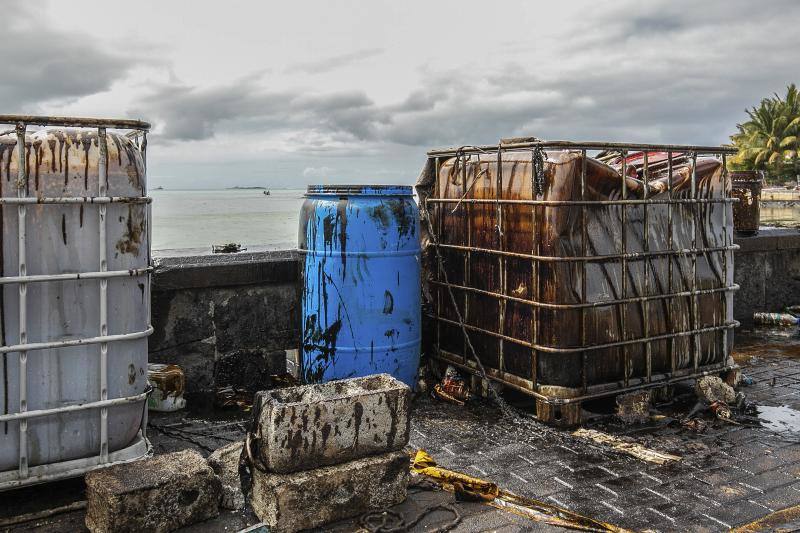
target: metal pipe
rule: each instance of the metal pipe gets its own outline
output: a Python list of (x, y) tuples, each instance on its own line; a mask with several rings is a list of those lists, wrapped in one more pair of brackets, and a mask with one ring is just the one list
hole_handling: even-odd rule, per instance
[[(535, 344), (475, 326), (464, 324), (465, 328), (514, 343), (528, 348), (532, 348), (549, 353), (561, 354), (576, 353), (585, 350), (598, 350), (645, 343), (660, 340), (664, 340), (673, 337), (691, 336), (723, 329), (729, 329), (737, 327), (741, 324), (735, 321), (727, 321), (723, 324), (719, 325), (671, 333), (600, 344), (579, 347), (559, 348), (543, 345)], [(438, 321), (454, 325), (461, 326), (458, 322), (430, 314), (428, 316)]]
[[(581, 253), (583, 257), (587, 257), (587, 231), (586, 204), (581, 204)], [(582, 202), (586, 202), (586, 183), (587, 161), (587, 154), (585, 149), (582, 149), (581, 156), (580, 193)], [(586, 270), (587, 264), (587, 260), (580, 261), (580, 300), (581, 304), (585, 304), (587, 295)], [(580, 306), (580, 313), (579, 334), (582, 346), (586, 345), (586, 307)], [(588, 387), (588, 355), (585, 350), (581, 354), (582, 374), (582, 382), (584, 394)]]
[(20, 283), (29, 283), (55, 281), (63, 281), (93, 279), (106, 279), (124, 277), (135, 277), (148, 274), (153, 271), (153, 267), (146, 267), (148, 268), (117, 271), (54, 274), (50, 274), (26, 276), (14, 276), (0, 277), (0, 285)]
[(740, 249), (738, 245), (733, 245), (695, 249), (659, 250), (647, 252), (628, 252), (621, 254), (606, 254), (602, 255), (569, 257), (565, 256), (551, 256), (533, 255), (517, 252), (511, 252), (499, 250), (447, 244), (440, 244), (440, 248), (469, 252), (476, 252), (528, 259), (546, 262), (579, 262), (583, 261), (592, 262), (604, 262), (616, 259), (632, 259), (636, 260), (643, 259), (650, 257), (667, 256), (684, 256), (702, 252), (716, 252), (734, 250)]
[[(21, 198), (27, 195), (27, 159), (25, 138), (26, 128), (25, 123), (18, 123), (16, 127), (18, 159), (18, 177), (16, 182), (17, 196)], [(18, 276), (23, 277), (27, 276), (26, 253), (26, 208), (25, 204), (19, 204), (18, 209)], [(27, 283), (22, 282), (18, 285), (19, 299), (18, 319), (19, 323), (19, 345), (23, 346), (27, 344)], [(13, 350), (18, 351), (19, 363), (19, 407), (21, 413), (27, 411), (27, 349)], [(19, 477), (23, 479), (28, 477), (27, 437), (28, 427), (27, 420), (21, 420), (19, 426)]]
[[(540, 208), (536, 205), (531, 205), (532, 225), (532, 256), (540, 255), (539, 222), (539, 212)], [(531, 150), (531, 199), (537, 199), (544, 194), (537, 186), (538, 171), (536, 167), (537, 163), (537, 154), (536, 150)], [(540, 299), (539, 280), (540, 261), (534, 259), (531, 261), (532, 269), (532, 285), (531, 292), (533, 299), (538, 301)], [(534, 345), (538, 343), (539, 332), (538, 325), (540, 317), (539, 308), (533, 308), (531, 311), (531, 323), (532, 341)], [(538, 354), (535, 348), (532, 348), (531, 375), (533, 386), (537, 386), (538, 380)]]
[[(504, 252), (503, 210), (501, 201), (503, 183), (502, 178), (502, 144), (497, 147), (497, 173), (495, 185), (495, 190), (497, 225), (497, 248), (500, 252)], [(502, 253), (497, 255), (500, 287), (500, 292), (506, 295), (507, 283), (507, 265), (504, 257)], [(505, 323), (506, 301), (502, 298), (498, 300), (498, 330), (501, 332), (505, 331)], [(498, 343), (498, 370), (505, 371), (504, 352), (504, 343), (501, 339)]]
[(4, 346), (0, 347), (0, 353), (22, 352), (65, 347), (96, 344), (103, 342), (112, 342), (139, 339), (149, 336), (153, 331), (153, 327), (149, 326), (148, 328), (142, 331), (120, 334), (56, 341), (29, 343), (22, 343), (15, 345)]
[[(686, 145), (658, 144), (648, 144), (605, 142), (591, 141), (577, 142), (561, 140), (538, 140), (532, 141), (503, 144), (504, 151), (528, 150), (534, 148), (551, 149), (597, 150), (602, 151), (608, 150), (627, 151), (694, 152), (702, 154), (735, 154), (738, 150), (732, 147), (718, 146)], [(470, 146), (432, 150), (427, 153), (428, 157), (452, 157), (459, 153), (472, 153), (496, 151), (499, 145)]]
[[(561, 206), (579, 206), (583, 205), (590, 206), (636, 205), (679, 204), (700, 204), (733, 203), (740, 201), (734, 198), (676, 198), (671, 200), (667, 199), (660, 200), (656, 199), (590, 200), (530, 200), (508, 199), (499, 200), (495, 199), (481, 199), (475, 198), (471, 199), (451, 198), (428, 198), (424, 201), (428, 203), (469, 203), (482, 204), (493, 203), (524, 205), (540, 205), (556, 207)], [(623, 188), (626, 188), (626, 180), (622, 180)]]
[(152, 203), (152, 197), (107, 197), (30, 197), (16, 198), (8, 197), (0, 198), (0, 205), (56, 204), (106, 204), (113, 203), (136, 204), (148, 204)]
[[(106, 195), (107, 187), (107, 140), (105, 128), (98, 128), (99, 161), (98, 166), (98, 196), (102, 197)], [(99, 271), (103, 273), (107, 272), (107, 238), (106, 234), (107, 226), (106, 222), (107, 204), (98, 205), (99, 213)], [(108, 278), (100, 278), (99, 327), (100, 337), (108, 336)], [(108, 397), (108, 342), (104, 341), (99, 344), (100, 352), (100, 401), (106, 401)], [(100, 459), (103, 463), (108, 461), (108, 408), (103, 406), (100, 410)]]
[[(637, 303), (682, 297), (692, 296), (696, 293), (689, 291), (685, 291), (628, 298), (579, 303), (560, 304), (548, 303), (524, 299), (480, 289), (473, 287), (441, 282), (432, 279), (432, 284), (464, 291), (472, 292), (536, 307), (536, 308), (570, 310), (585, 308), (594, 308), (612, 306), (616, 305)], [(738, 291), (740, 287), (738, 284), (695, 291), (698, 295), (733, 292)]]
[[(621, 295), (623, 300), (627, 298), (628, 259), (627, 246), (627, 210), (628, 204), (621, 204), (621, 246), (620, 263), (621, 285)], [(622, 163), (621, 167), (622, 183), (622, 200), (627, 202), (627, 168), (626, 164), (627, 152), (622, 149), (621, 154)], [(631, 368), (630, 355), (627, 350), (625, 344), (621, 348), (623, 360), (624, 376), (624, 383), (627, 388), (631, 372)], [(620, 337), (623, 342), (627, 339), (627, 306), (623, 304), (620, 308)]]
[(17, 115), (0, 115), (0, 124), (14, 124), (21, 123), (29, 125), (46, 126), (75, 127), (81, 127), (96, 128), (103, 127), (113, 129), (126, 129), (141, 130), (145, 131), (150, 129), (151, 125), (146, 122), (136, 120), (124, 119), (106, 119), (75, 117), (51, 116)]
[[(698, 212), (695, 204), (692, 207), (693, 214), (692, 221), (692, 247), (693, 253), (691, 254), (692, 270), (692, 292), (696, 291), (698, 282), (697, 273), (697, 222)], [(691, 196), (694, 200), (697, 196), (696, 162), (697, 156), (697, 152), (692, 152), (691, 177)], [(699, 365), (700, 347), (700, 339), (698, 333), (693, 336), (694, 348), (692, 352), (693, 362), (693, 367), (696, 371)], [(698, 329), (699, 323), (699, 309), (697, 295), (692, 295), (692, 319), (693, 329)]]
[[(667, 205), (668, 212), (667, 231), (667, 247), (670, 251), (674, 249), (673, 228), (673, 208), (672, 203)], [(672, 182), (673, 172), (673, 151), (668, 151), (668, 178), (667, 182), (668, 190), (668, 199), (673, 201), (673, 186)], [(667, 328), (674, 329), (674, 300), (669, 300), (666, 312), (667, 318)], [(668, 343), (669, 344), (670, 366), (672, 372), (676, 371), (677, 365), (674, 339), (670, 339)], [(667, 289), (670, 294), (673, 290), (673, 256), (668, 257), (668, 287)]]
[(139, 402), (147, 398), (148, 393), (147, 391), (134, 396), (115, 398), (79, 404), (75, 404), (49, 409), (34, 410), (30, 411), (0, 415), (0, 422), (9, 422), (18, 420), (23, 421), (34, 418), (38, 418), (72, 412), (94, 409), (106, 409), (113, 406)]
[[(644, 253), (649, 253), (649, 220), (648, 205), (646, 202), (643, 206), (643, 249)], [(649, 171), (648, 166), (649, 160), (648, 151), (643, 152), (643, 161), (642, 176), (644, 184), (643, 189), (643, 197), (646, 201), (649, 191)], [(652, 379), (652, 347), (649, 341), (645, 343), (646, 379), (649, 383)], [(649, 300), (642, 301), (643, 325), (643, 335), (646, 339), (650, 335), (649, 326)], [(644, 261), (643, 267), (644, 273), (644, 296), (650, 295), (649, 271), (652, 271), (649, 256)]]
[[(722, 168), (723, 196), (729, 195), (728, 188), (727, 155), (723, 153), (722, 158)], [(722, 213), (723, 245), (728, 244), (728, 237), (729, 229), (727, 226), (727, 206), (723, 206)], [(722, 252), (723, 276), (723, 285), (727, 285), (728, 281), (728, 251)], [(725, 354), (728, 349), (728, 330), (722, 330), (722, 353)], [(724, 312), (727, 316), (728, 302), (728, 296), (726, 292), (722, 297), (722, 301)]]

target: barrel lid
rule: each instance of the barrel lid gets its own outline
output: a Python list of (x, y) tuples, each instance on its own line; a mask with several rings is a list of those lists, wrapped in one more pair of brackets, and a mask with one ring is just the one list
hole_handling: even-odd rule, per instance
[(411, 196), (413, 193), (412, 187), (403, 185), (308, 185), (306, 195), (326, 195), (349, 196), (353, 195), (376, 196)]

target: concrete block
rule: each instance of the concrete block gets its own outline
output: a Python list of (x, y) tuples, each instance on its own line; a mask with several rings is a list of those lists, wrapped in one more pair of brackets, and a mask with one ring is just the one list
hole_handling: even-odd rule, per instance
[(184, 450), (131, 463), (116, 465), (86, 474), (87, 512), (85, 522), (88, 529), (93, 532), (167, 532), (217, 516), (220, 496), (220, 481), (202, 456), (194, 450)]
[(221, 496), (220, 507), (232, 510), (240, 510), (244, 508), (245, 500), (241, 486), (241, 480), (239, 474), (239, 461), (243, 447), (243, 442), (236, 442), (218, 449), (211, 453), (207, 459), (209, 465), (214, 471), (221, 481)]
[(407, 444), (409, 437), (410, 388), (386, 373), (360, 378), (259, 392), (256, 398), (256, 412), (258, 417), (257, 442), (259, 457), (269, 471), (287, 473), (350, 461), (358, 458), (399, 449)]
[(369, 510), (379, 509), (400, 503), (405, 500), (409, 474), (409, 458), (402, 450), (355, 460), (338, 465), (287, 474), (268, 473), (258, 470), (254, 470), (251, 502), (254, 512), (269, 528), (271, 532), (285, 533), (318, 527), (331, 522), (357, 516)]

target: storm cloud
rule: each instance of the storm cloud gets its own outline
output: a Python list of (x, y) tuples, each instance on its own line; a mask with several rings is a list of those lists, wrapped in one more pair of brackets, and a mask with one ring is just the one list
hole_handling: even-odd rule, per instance
[[(103, 109), (153, 122), (151, 173), (168, 178), (203, 174), (190, 164), (203, 159), (208, 176), (217, 166), (288, 184), (333, 173), (346, 179), (413, 178), (427, 148), (496, 142), (503, 137), (531, 135), (551, 139), (717, 144), (726, 142), (748, 107), (795, 81), (800, 68), (795, 29), (800, 17), (800, 3), (784, 0), (760, 4), (742, 0), (700, 2), (619, 0), (602, 4), (581, 0), (556, 6), (509, 0), (501, 9), (477, 11), (464, 2), (410, 3), (406, 5), (376, 1), (344, 6), (326, 2), (281, 5), (280, 10), (234, 0), (229, 11), (219, 11), (212, 3), (143, 1), (142, 8), (124, 20), (107, 15), (106, 22), (139, 37), (139, 47), (86, 30), (85, 35), (59, 23), (72, 16), (73, 26), (85, 23), (63, 3), (48, 3), (50, 17), (39, 17), (17, 3), (6, 6), (12, 18), (1, 38), (7, 51), (0, 100), (8, 109), (97, 114), (98, 94), (114, 95)], [(269, 32), (260, 22), (269, 14)]]
[(33, 3), (13, 2), (3, 2), (3, 29), (0, 33), (0, 48), (3, 54), (2, 69), (3, 80), (0, 84), (0, 107), (11, 112), (35, 111), (43, 104), (54, 101), (67, 103), (86, 96), (109, 90), (115, 81), (123, 79), (131, 69), (140, 63), (151, 62), (133, 53), (126, 53), (119, 48), (104, 44), (86, 35), (57, 28), (40, 13), (40, 6)]

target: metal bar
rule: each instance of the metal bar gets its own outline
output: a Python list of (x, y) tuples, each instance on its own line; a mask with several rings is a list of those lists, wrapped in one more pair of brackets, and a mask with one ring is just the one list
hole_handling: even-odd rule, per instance
[[(581, 253), (583, 257), (587, 257), (587, 221), (586, 204), (581, 204)], [(581, 201), (586, 202), (586, 188), (587, 154), (585, 149), (581, 151), (581, 166), (580, 187)], [(580, 262), (580, 298), (581, 304), (586, 304), (587, 292), (586, 273), (587, 261), (584, 260)], [(581, 371), (583, 388), (584, 394), (588, 388), (588, 355), (585, 350), (581, 354), (582, 373)], [(586, 308), (582, 306), (580, 309), (580, 315), (579, 334), (582, 346), (586, 346)]]
[[(503, 183), (502, 178), (502, 144), (497, 147), (497, 160), (495, 190), (497, 226), (497, 248), (499, 252), (504, 252), (503, 212), (501, 200)], [(501, 254), (497, 255), (500, 287), (501, 294), (506, 294), (507, 276), (505, 257)], [(498, 331), (502, 333), (505, 329), (506, 300), (498, 299)], [(501, 339), (498, 343), (498, 369), (505, 372), (504, 351), (504, 344)]]
[[(425, 202), (432, 203), (460, 203), (493, 204), (498, 203), (505, 204), (528, 205), (541, 205), (554, 207), (567, 206), (603, 206), (626, 205), (641, 205), (646, 204), (650, 205), (665, 204), (700, 204), (733, 203), (738, 200), (731, 198), (704, 198), (692, 199), (677, 198), (671, 200), (645, 199), (601, 200), (589, 200), (585, 201), (577, 200), (534, 200), (504, 199), (500, 200), (488, 198), (484, 199), (475, 198), (471, 199), (451, 198), (428, 198)], [(626, 186), (625, 180), (623, 180), (623, 187)]]
[[(535, 205), (531, 205), (532, 226), (531, 229), (532, 246), (531, 247), (532, 257), (539, 254), (540, 248), (538, 235), (538, 216), (539, 208)], [(532, 149), (531, 154), (531, 199), (537, 199), (541, 194), (543, 197), (543, 192), (538, 190), (537, 184), (536, 151)], [(538, 301), (540, 297), (539, 284), (539, 274), (540, 262), (534, 259), (531, 260), (532, 280), (531, 293), (534, 299)], [(532, 344), (538, 344), (538, 326), (540, 318), (539, 308), (535, 308), (531, 310), (531, 332)], [(531, 379), (534, 388), (538, 385), (538, 354), (534, 347), (531, 350)]]
[[(643, 251), (649, 254), (649, 229), (648, 206), (645, 202), (643, 206)], [(643, 163), (642, 174), (644, 183), (643, 192), (644, 199), (647, 199), (649, 188), (649, 172), (648, 168), (649, 154), (646, 150), (643, 154)], [(646, 374), (646, 380), (649, 382), (652, 378), (652, 346), (648, 340), (645, 344)], [(649, 337), (649, 300), (644, 300), (642, 304), (643, 308), (643, 337)], [(644, 273), (644, 295), (649, 296), (650, 292), (649, 273), (650, 259), (646, 258), (643, 265)]]
[[(725, 198), (729, 195), (728, 186), (727, 155), (723, 153), (722, 158), (722, 177), (723, 185), (722, 194)], [(723, 206), (722, 213), (723, 246), (728, 243), (728, 233), (729, 229), (727, 223), (727, 206)], [(722, 360), (726, 362), (728, 354), (728, 330), (722, 330)], [(722, 252), (723, 278), (722, 285), (727, 285), (728, 281), (728, 252)], [(727, 318), (728, 302), (728, 294), (723, 294), (721, 301), (724, 308), (723, 311), (725, 318)]]
[(142, 331), (127, 333), (67, 340), (32, 343), (22, 343), (15, 345), (4, 346), (0, 347), (0, 353), (23, 352), (32, 351), (73, 346), (97, 344), (103, 342), (113, 342), (138, 339), (149, 336), (153, 331), (153, 327), (149, 326), (148, 328)]
[(149, 391), (133, 396), (108, 399), (80, 404), (75, 404), (49, 409), (35, 410), (4, 415), (0, 415), (0, 422), (9, 422), (17, 420), (23, 421), (34, 418), (38, 418), (72, 412), (95, 409), (106, 409), (113, 406), (139, 402), (146, 399)]
[(113, 129), (120, 129), (149, 130), (150, 124), (142, 121), (126, 119), (106, 119), (75, 117), (51, 116), (17, 115), (0, 115), (0, 124), (10, 124), (23, 123), (28, 125), (96, 128), (103, 127)]
[[(536, 140), (538, 141), (507, 143), (503, 145), (506, 151), (527, 150), (538, 147), (544, 149), (552, 148), (581, 150), (644, 151), (655, 151), (694, 152), (702, 154), (735, 154), (738, 150), (732, 147), (691, 145), (655, 144), (646, 144), (588, 141), (577, 142), (561, 140)], [(451, 157), (459, 153), (471, 153), (495, 151), (499, 145), (466, 146), (466, 147), (438, 149), (427, 152), (428, 157)]]
[[(668, 204), (667, 248), (672, 251), (674, 247), (673, 236), (673, 209), (672, 204)], [(673, 200), (673, 186), (672, 182), (673, 174), (673, 153), (671, 150), (668, 154), (668, 178), (667, 182), (668, 188), (668, 199)], [(674, 300), (669, 300), (667, 310), (667, 326), (671, 332), (674, 327), (675, 314), (674, 311)], [(675, 344), (673, 339), (669, 339), (669, 343), (670, 367), (672, 372), (676, 371), (677, 365)], [(672, 294), (673, 288), (673, 258), (671, 255), (668, 259), (668, 292)]]
[[(519, 303), (531, 306), (535, 308), (571, 310), (586, 308), (596, 308), (624, 304), (629, 304), (691, 296), (695, 294), (691, 291), (685, 291), (620, 299), (595, 301), (582, 303), (556, 304), (524, 299), (480, 289), (473, 287), (441, 282), (433, 280), (431, 283), (439, 286), (452, 288), (458, 290), (472, 292)], [(708, 289), (701, 289), (695, 293), (699, 295), (738, 291), (740, 287), (737, 283), (733, 285)]]
[[(151, 254), (152, 238), (152, 208), (150, 203), (146, 207), (146, 212), (148, 224), (146, 229), (147, 233), (147, 265), (151, 273), (153, 269), (153, 263)], [(146, 324), (152, 331), (152, 282), (151, 275), (149, 272), (146, 279)], [(140, 146), (140, 152), (142, 160), (145, 179), (142, 191), (143, 197), (146, 193), (147, 161), (147, 138), (148, 134), (146, 130), (142, 132), (142, 146)], [(141, 433), (144, 440), (150, 449), (150, 444), (146, 437), (147, 431), (149, 410), (145, 408), (142, 413), (141, 429)]]
[[(98, 164), (98, 196), (102, 197), (106, 195), (107, 189), (107, 162), (108, 152), (106, 132), (105, 128), (98, 128), (99, 159)], [(99, 271), (103, 273), (107, 272), (107, 242), (106, 229), (107, 204), (99, 204)], [(108, 278), (100, 278), (100, 286), (99, 319), (100, 317), (99, 331), (100, 337), (108, 336)], [(106, 401), (108, 397), (108, 343), (104, 341), (99, 344), (100, 354), (100, 401)], [(108, 410), (105, 406), (100, 409), (100, 462), (108, 462)]]
[(94, 272), (52, 274), (25, 276), (14, 276), (0, 277), (0, 285), (20, 283), (30, 283), (56, 281), (85, 280), (88, 279), (104, 279), (124, 277), (135, 277), (148, 274), (153, 271), (153, 267), (147, 267), (147, 268), (118, 271)]
[[(26, 127), (24, 123), (19, 123), (16, 127), (18, 158), (18, 177), (16, 182), (17, 196), (22, 197), (27, 196), (27, 158), (25, 141)], [(27, 275), (26, 254), (26, 206), (21, 204), (18, 208), (18, 274), (21, 278)], [(27, 353), (26, 349), (19, 349), (18, 353), (19, 361), (19, 407), (21, 413), (27, 411)], [(28, 450), (27, 435), (28, 427), (27, 420), (21, 420), (19, 426), (19, 478), (28, 478)], [(19, 292), (19, 344), (23, 346), (27, 344), (27, 283), (20, 283), (18, 288)]]
[(739, 249), (738, 245), (730, 245), (723, 247), (714, 247), (695, 249), (661, 250), (646, 252), (626, 252), (622, 254), (611, 254), (588, 256), (567, 257), (561, 256), (552, 256), (532, 255), (523, 253), (503, 251), (492, 249), (455, 245), (444, 244), (439, 243), (439, 248), (469, 252), (476, 252), (528, 259), (546, 262), (579, 262), (583, 261), (592, 262), (603, 262), (615, 259), (630, 259), (637, 260), (644, 259), (648, 257), (669, 256), (682, 256), (697, 253), (731, 251)]
[[(435, 252), (439, 257), (441, 253), (441, 246), (440, 241), (442, 237), (442, 213), (445, 211), (439, 206), (433, 206), (436, 210), (436, 238), (431, 241), (436, 249)], [(441, 197), (440, 176), (440, 160), (436, 158), (434, 164), (435, 173), (434, 190), (434, 197)], [(442, 317), (442, 290), (440, 287), (436, 295), (436, 314), (437, 318)], [(436, 348), (441, 350), (441, 322), (437, 320), (436, 325)], [(436, 281), (443, 281), (443, 277), (442, 273), (443, 267), (441, 260), (437, 260)], [(426, 216), (430, 217), (431, 213), (426, 204)], [(467, 355), (465, 350), (464, 357), (466, 361)], [(433, 227), (432, 223), (429, 227)]]
[[(628, 275), (627, 258), (627, 204), (621, 204), (621, 252), (620, 256), (621, 286), (621, 299), (626, 299), (627, 295), (627, 281)], [(622, 201), (627, 200), (627, 167), (626, 162), (627, 152), (622, 149), (621, 153), (622, 165), (621, 163), (622, 186)], [(629, 385), (629, 380), (631, 372), (631, 364), (628, 352), (624, 344), (621, 348), (623, 360), (624, 376), (624, 383), (626, 387)], [(623, 342), (627, 337), (627, 305), (623, 303), (620, 307), (620, 337)]]
[(32, 197), (14, 198), (8, 197), (4, 198), (0, 198), (0, 205), (6, 204), (11, 205), (46, 204), (105, 204), (114, 203), (137, 204), (148, 204), (152, 203), (152, 197), (104, 197)]
[[(489, 330), (470, 325), (464, 324), (466, 329), (475, 331), (526, 347), (549, 353), (561, 354), (576, 353), (585, 350), (599, 350), (644, 343), (676, 337), (688, 336), (720, 330), (726, 328), (734, 328), (740, 325), (739, 321), (732, 320), (720, 325), (712, 326), (684, 331), (612, 342), (608, 343), (578, 347), (560, 348), (537, 344), (525, 341)], [(460, 326), (459, 322), (429, 314), (429, 317), (445, 323)]]
[[(692, 269), (691, 289), (694, 293), (697, 289), (697, 253), (696, 249), (697, 239), (697, 218), (699, 214), (695, 204), (693, 207), (692, 228), (692, 249), (694, 250), (691, 255)], [(691, 197), (696, 199), (697, 195), (696, 164), (697, 153), (692, 153), (691, 178)], [(693, 367), (696, 371), (699, 365), (700, 349), (700, 339), (698, 334), (693, 335), (693, 342), (694, 346), (692, 351), (693, 363)], [(691, 297), (692, 303), (692, 311), (693, 329), (697, 330), (699, 326), (698, 305), (698, 300), (696, 294)]]
[[(471, 226), (468, 208), (471, 210), (471, 204), (465, 204), (462, 208), (464, 211), (463, 224), (467, 246), (471, 246)], [(464, 253), (464, 283), (469, 285), (471, 278), (470, 272), (471, 268), (471, 252)], [(462, 169), (463, 189), (461, 197), (466, 197), (468, 191), (467, 182), (467, 166), (465, 163)], [(469, 319), (469, 293), (464, 293), (464, 314), (463, 319), (466, 323)], [(464, 362), (468, 359), (468, 350), (466, 336), (463, 340), (463, 352)], [(479, 168), (475, 171), (474, 176), (477, 176)], [(472, 178), (475, 180), (478, 178)]]

